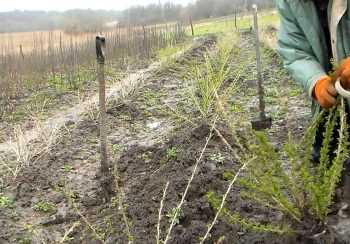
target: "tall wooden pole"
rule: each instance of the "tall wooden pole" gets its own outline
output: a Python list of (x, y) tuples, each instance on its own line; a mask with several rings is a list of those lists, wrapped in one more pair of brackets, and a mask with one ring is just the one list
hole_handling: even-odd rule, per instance
[(97, 76), (99, 84), (99, 106), (100, 114), (99, 119), (100, 141), (101, 172), (103, 176), (107, 176), (110, 170), (108, 161), (107, 152), (107, 140), (105, 120), (106, 120), (106, 106), (105, 83), (105, 74), (104, 70), (105, 60), (105, 56), (104, 51), (106, 42), (104, 37), (100, 36), (96, 36), (96, 43), (97, 65)]
[(196, 35), (195, 34), (194, 31), (193, 20), (192, 22), (192, 17), (190, 14), (189, 19), (191, 28), (192, 36)]
[(235, 28), (237, 31), (237, 9), (235, 9), (234, 14), (235, 15), (234, 20), (235, 24)]
[(258, 85), (259, 105), (260, 115), (260, 119), (262, 120), (266, 119), (265, 110), (264, 91), (262, 74), (261, 61), (260, 42), (259, 36), (258, 17), (258, 12), (257, 5), (253, 4), (254, 18), (254, 24), (255, 38), (256, 58), (257, 71)]

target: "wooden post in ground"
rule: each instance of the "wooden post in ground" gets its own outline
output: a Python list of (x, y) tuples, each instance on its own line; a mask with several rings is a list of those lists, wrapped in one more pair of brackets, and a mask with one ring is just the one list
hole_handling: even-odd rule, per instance
[(110, 171), (109, 170), (107, 155), (107, 142), (105, 124), (106, 111), (105, 96), (105, 83), (104, 70), (105, 58), (104, 54), (105, 42), (105, 37), (96, 36), (96, 43), (97, 65), (97, 76), (99, 84), (99, 106), (100, 114), (99, 118), (100, 140), (101, 167), (101, 171), (104, 172)]
[(235, 28), (237, 31), (237, 9), (235, 9), (234, 13), (235, 17), (234, 15)]
[(190, 15), (189, 19), (191, 28), (192, 36), (196, 35), (195, 34), (194, 31), (193, 20), (192, 22), (192, 18)]
[(105, 118), (106, 120), (106, 106), (105, 83), (105, 76), (104, 72), (105, 58), (104, 52), (105, 44), (105, 38), (97, 35), (96, 39), (96, 43), (97, 65), (97, 76), (99, 84), (99, 110), (100, 114), (99, 119), (100, 144), (100, 148), (101, 172), (103, 177), (109, 174), (110, 169), (107, 154), (107, 146), (106, 123)]
[(256, 58), (257, 71), (258, 85), (259, 101), (260, 117), (261, 119), (265, 119), (265, 110), (264, 93), (262, 77), (261, 57), (260, 46), (259, 30), (258, 23), (258, 18), (257, 5), (253, 5), (254, 17), (254, 28), (255, 38)]
[(22, 44), (20, 44), (19, 49), (20, 55), (22, 58), (22, 60), (24, 60), (24, 56)]
[(257, 76), (259, 104), (259, 119), (253, 122), (253, 128), (257, 130), (260, 130), (270, 128), (272, 123), (272, 119), (267, 117), (266, 118), (265, 110), (264, 91), (263, 82), (262, 71), (261, 62), (260, 41), (259, 35), (258, 18), (258, 12), (257, 5), (255, 4), (253, 5), (254, 19), (254, 26), (255, 40), (256, 58), (257, 72)]

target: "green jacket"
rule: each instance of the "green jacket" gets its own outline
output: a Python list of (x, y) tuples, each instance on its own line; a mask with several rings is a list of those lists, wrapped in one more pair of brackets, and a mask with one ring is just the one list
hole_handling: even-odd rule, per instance
[[(282, 57), (285, 66), (296, 81), (302, 85), (311, 98), (312, 92), (315, 84), (318, 79), (326, 74), (325, 70), (328, 70), (329, 61), (327, 56), (327, 47), (326, 42), (316, 9), (312, 0), (277, 0), (277, 6), (281, 20), (280, 30), (278, 36), (278, 52)], [(330, 0), (328, 8), (328, 12), (333, 55), (336, 61), (340, 61), (350, 55), (350, 0)], [(317, 108), (316, 103), (313, 103), (313, 112)]]

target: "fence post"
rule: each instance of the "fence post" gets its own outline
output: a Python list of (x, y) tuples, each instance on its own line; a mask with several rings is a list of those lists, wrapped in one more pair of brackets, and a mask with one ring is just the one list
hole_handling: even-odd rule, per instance
[(191, 28), (192, 36), (194, 36), (195, 35), (194, 30), (193, 21), (192, 20), (192, 16), (190, 15), (189, 19)]
[(105, 82), (105, 73), (104, 69), (105, 61), (105, 56), (104, 51), (106, 42), (104, 37), (100, 36), (96, 36), (96, 43), (97, 65), (97, 76), (99, 84), (99, 108), (100, 112), (99, 121), (100, 143), (100, 157), (101, 169), (100, 167), (102, 178), (103, 178), (102, 183), (103, 187), (107, 194), (107, 198), (111, 188), (110, 179), (111, 176), (110, 167), (107, 155), (107, 146), (106, 123), (106, 105)]

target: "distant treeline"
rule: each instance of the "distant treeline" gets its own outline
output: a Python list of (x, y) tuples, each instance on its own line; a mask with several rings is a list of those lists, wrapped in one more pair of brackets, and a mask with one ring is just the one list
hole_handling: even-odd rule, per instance
[(248, 11), (255, 2), (262, 9), (270, 8), (274, 7), (274, 0), (198, 0), (193, 4), (186, 6), (171, 3), (170, 1), (166, 2), (163, 1), (159, 4), (152, 4), (145, 6), (137, 6), (121, 11), (91, 10), (71, 10), (63, 12), (59, 12), (51, 11), (47, 12), (43, 11), (16, 11), (0, 13), (0, 32), (14, 32), (31, 31), (60, 29), (69, 32), (94, 32), (99, 31), (105, 27), (107, 22), (119, 22), (123, 24), (150, 24), (174, 21), (188, 21), (189, 17), (195, 20), (204, 18), (224, 16), (232, 14), (236, 11), (241, 12)]
[(242, 12), (250, 10), (253, 4), (257, 4), (260, 9), (264, 9), (273, 8), (275, 5), (275, 0), (197, 0), (194, 4), (190, 4), (186, 7), (168, 2), (161, 4), (152, 4), (145, 6), (135, 6), (123, 11), (119, 20), (123, 23), (142, 24), (148, 24), (181, 20), (188, 21), (189, 17), (196, 20), (205, 18), (225, 16), (235, 13), (235, 11)]
[(117, 20), (120, 16), (121, 12), (117, 11), (93, 10), (82, 10), (79, 9), (75, 10), (71, 10), (63, 12), (59, 12), (51, 11), (47, 12), (43, 11), (22, 11), (0, 12), (0, 32), (4, 33), (7, 32), (15, 32), (34, 31), (62, 29), (68, 32), (88, 32), (101, 30), (103, 25), (108, 22)]

